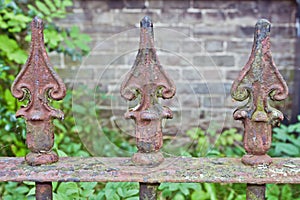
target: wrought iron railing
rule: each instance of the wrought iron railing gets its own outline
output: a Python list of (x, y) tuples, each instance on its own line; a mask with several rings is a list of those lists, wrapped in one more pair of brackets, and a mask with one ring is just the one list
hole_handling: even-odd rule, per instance
[(172, 118), (172, 111), (158, 102), (159, 97), (166, 99), (171, 98), (175, 95), (175, 84), (165, 72), (159, 62), (154, 45), (153, 25), (150, 17), (144, 17), (141, 22), (139, 50), (134, 64), (121, 85), (121, 96), (130, 101), (140, 95), (139, 105), (125, 114), (126, 118), (134, 119), (136, 125), (135, 130), (136, 142), (138, 150), (131, 158), (116, 158), (94, 157), (87, 158), (71, 157), (64, 157), (58, 158), (57, 154), (51, 150), (54, 142), (54, 135), (51, 120), (53, 118), (63, 118), (63, 112), (51, 107), (48, 103), (49, 99), (58, 100), (65, 98), (66, 87), (50, 65), (43, 41), (43, 24), (40, 19), (34, 18), (31, 24), (32, 32), (31, 51), (28, 59), (12, 86), (12, 94), (21, 101), (29, 95), (29, 103), (18, 111), (16, 115), (26, 118), (27, 130), (26, 142), (30, 152), (25, 158), (4, 157), (0, 158), (0, 181), (36, 181), (36, 200), (52, 199), (52, 182), (90, 182), (108, 182), (112, 181), (135, 182), (140, 182), (140, 199), (156, 199), (157, 186), (162, 182), (199, 182), (222, 183), (247, 183), (247, 199), (265, 199), (265, 183), (300, 183), (300, 158), (272, 158), (266, 154), (271, 145), (272, 131), (272, 126), (277, 125), (283, 118), (282, 113), (269, 104), (270, 99), (277, 101), (285, 99), (288, 94), (288, 88), (273, 61), (270, 50), (270, 23), (263, 19), (259, 20), (256, 25), (252, 52), (249, 60), (233, 84), (231, 91), (232, 97), (238, 101), (248, 100), (244, 106), (237, 109), (233, 115), (235, 119), (244, 121), (244, 147), (247, 154), (241, 158), (190, 158), (184, 157), (164, 158), (160, 150), (163, 145), (162, 126), (162, 118)]

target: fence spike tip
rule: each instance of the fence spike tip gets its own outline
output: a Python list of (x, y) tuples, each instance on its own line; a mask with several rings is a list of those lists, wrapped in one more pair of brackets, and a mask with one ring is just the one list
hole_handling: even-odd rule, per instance
[(36, 15), (32, 21), (32, 28), (43, 29), (43, 23), (42, 19), (41, 19), (37, 16)]
[(138, 152), (132, 157), (133, 163), (144, 165), (157, 165), (163, 161), (163, 155), (159, 151), (163, 144), (162, 135), (162, 119), (167, 118), (172, 118), (172, 111), (168, 108), (161, 105), (157, 99), (160, 98), (167, 99), (172, 98), (175, 94), (176, 89), (175, 85), (161, 66), (158, 59), (154, 45), (153, 26), (151, 19), (147, 15), (141, 20), (140, 37), (140, 44), (138, 53), (134, 64), (130, 71), (127, 74), (121, 85), (120, 91), (122, 97), (129, 101), (133, 100), (138, 96), (140, 96), (140, 103), (134, 108), (129, 109), (125, 115), (125, 117), (134, 119), (136, 124), (135, 130)]
[(140, 22), (140, 27), (143, 28), (153, 27), (153, 24), (151, 18), (148, 16), (147, 16), (143, 17), (143, 18)]
[(64, 98), (66, 93), (66, 88), (63, 82), (53, 69), (51, 65), (45, 48), (43, 36), (43, 21), (36, 16), (31, 23), (32, 34), (30, 54), (25, 64), (14, 81), (11, 90), (13, 96), (21, 101), (28, 97), (29, 100), (27, 104), (19, 109), (16, 114), (17, 117), (24, 117), (26, 120), (26, 130), (27, 128), (26, 142), (27, 146), (31, 152), (26, 155), (25, 159), (29, 165), (39, 165), (52, 163), (58, 161), (58, 157), (56, 153), (52, 151), (54, 140), (53, 126), (51, 122), (53, 118), (63, 119), (63, 112), (57, 109), (53, 108), (49, 102), (50, 99), (56, 100), (60, 100)]
[(234, 112), (233, 117), (237, 120), (242, 120), (244, 124), (244, 147), (247, 153), (242, 159), (243, 163), (251, 165), (262, 164), (269, 164), (273, 161), (266, 153), (270, 148), (272, 140), (272, 126), (278, 125), (283, 118), (283, 114), (278, 110), (270, 105), (270, 98), (274, 101), (279, 101), (287, 98), (288, 92), (288, 88), (284, 80), (278, 70), (272, 58), (270, 47), (270, 31), (271, 23), (265, 19), (259, 19), (255, 26), (254, 39), (252, 51), (248, 61), (241, 71), (238, 78), (234, 82), (231, 89), (231, 94), (234, 100), (240, 101), (249, 100), (244, 106), (237, 108)]

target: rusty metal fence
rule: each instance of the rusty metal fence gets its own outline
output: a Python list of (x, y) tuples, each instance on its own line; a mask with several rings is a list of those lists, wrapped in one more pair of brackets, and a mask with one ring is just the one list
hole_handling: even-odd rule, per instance
[(173, 97), (176, 91), (175, 84), (160, 65), (154, 45), (153, 25), (150, 17), (144, 17), (141, 21), (139, 50), (134, 64), (122, 83), (120, 91), (123, 98), (130, 101), (140, 96), (139, 105), (125, 113), (125, 117), (134, 119), (136, 125), (135, 129), (136, 143), (138, 150), (131, 158), (115, 158), (93, 157), (88, 158), (68, 157), (59, 158), (53, 150), (54, 136), (51, 120), (53, 118), (63, 118), (63, 112), (53, 108), (48, 104), (49, 99), (60, 100), (64, 98), (66, 91), (66, 87), (51, 66), (44, 46), (43, 33), (43, 24), (40, 19), (34, 18), (31, 24), (32, 34), (31, 51), (28, 59), (12, 86), (12, 94), (21, 101), (29, 96), (30, 102), (16, 113), (16, 117), (22, 117), (26, 119), (27, 129), (26, 144), (30, 151), (25, 158), (0, 157), (0, 181), (36, 181), (36, 199), (41, 200), (52, 199), (52, 182), (106, 182), (115, 181), (140, 183), (140, 199), (156, 199), (156, 191), (160, 182), (199, 182), (222, 183), (247, 183), (247, 199), (265, 199), (265, 188), (267, 183), (283, 183), (300, 184), (300, 158), (272, 158), (266, 154), (271, 145), (272, 133), (272, 126), (278, 125), (283, 118), (283, 114), (269, 104), (269, 100), (278, 101), (285, 99), (288, 94), (288, 88), (273, 61), (270, 49), (270, 22), (264, 19), (258, 21), (255, 27), (253, 47), (250, 58), (232, 85), (231, 92), (233, 99), (240, 101), (248, 100), (246, 104), (235, 111), (233, 117), (238, 120), (242, 120), (244, 127), (244, 147), (247, 154), (241, 158), (190, 158), (184, 157), (164, 158), (160, 150), (163, 145), (162, 118), (172, 119), (172, 111), (159, 103), (158, 98), (168, 99)]

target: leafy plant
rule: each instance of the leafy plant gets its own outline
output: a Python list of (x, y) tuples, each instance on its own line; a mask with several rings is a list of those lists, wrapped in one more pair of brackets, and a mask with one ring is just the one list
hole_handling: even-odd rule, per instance
[[(273, 136), (272, 147), (270, 151), (269, 152), (270, 155), (274, 157), (300, 157), (300, 122), (296, 122), (298, 123), (288, 125), (288, 126), (282, 124), (280, 127), (277, 127), (273, 129)], [(300, 121), (300, 116), (298, 116), (298, 121)]]
[(158, 189), (160, 190), (159, 195), (159, 199), (176, 200), (223, 200), (221, 199), (228, 200), (243, 200), (247, 198), (245, 193), (246, 189), (246, 184), (225, 184), (203, 183), (161, 183)]
[(206, 132), (200, 128), (194, 128), (187, 131), (187, 135), (194, 141), (190, 148), (189, 147), (188, 152), (183, 152), (183, 155), (188, 156), (198, 157), (213, 156), (217, 156), (221, 157), (225, 156), (232, 157), (239, 157), (244, 154), (244, 150), (241, 143), (242, 139), (242, 135), (239, 133), (237, 133), (237, 129), (233, 128), (223, 131), (218, 137), (215, 131)]
[(281, 185), (271, 184), (267, 184), (267, 186), (266, 195), (268, 200), (279, 200), (277, 199), (284, 200), (300, 200), (299, 193), (300, 193), (299, 190), (300, 185), (291, 185), (287, 184)]
[(139, 199), (138, 195), (139, 191), (139, 184), (135, 182), (136, 183), (130, 182), (118, 182), (112, 183), (114, 182), (108, 182), (103, 189), (98, 195), (98, 196), (100, 200), (103, 199), (110, 200), (110, 199), (114, 200), (118, 200), (122, 199), (127, 200), (137, 200)]
[(3, 200), (10, 200), (21, 199), (25, 199), (26, 194), (27, 194), (30, 189), (28, 186), (21, 183), (15, 182), (8, 182), (8, 183), (0, 185), (0, 193), (2, 198), (3, 196)]

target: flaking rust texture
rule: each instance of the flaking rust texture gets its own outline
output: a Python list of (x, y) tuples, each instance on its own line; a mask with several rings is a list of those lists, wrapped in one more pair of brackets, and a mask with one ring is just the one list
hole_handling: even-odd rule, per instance
[(235, 119), (244, 121), (244, 147), (247, 153), (242, 159), (243, 163), (251, 165), (264, 164), (270, 164), (273, 160), (266, 154), (271, 145), (272, 139), (272, 126), (278, 125), (283, 118), (283, 114), (278, 110), (270, 106), (269, 100), (278, 101), (284, 100), (288, 94), (288, 88), (286, 84), (275, 65), (270, 50), (270, 30), (271, 26), (270, 22), (264, 19), (260, 19), (256, 24), (255, 29), (254, 41), (252, 51), (249, 60), (240, 73), (238, 78), (234, 82), (231, 89), (231, 94), (234, 100), (240, 101), (249, 100), (246, 104), (235, 111), (233, 115)]
[(66, 87), (50, 65), (48, 56), (44, 46), (43, 29), (43, 21), (35, 16), (31, 24), (32, 35), (30, 56), (17, 77), (14, 82), (11, 89), (13, 96), (22, 101), (27, 98), (29, 99), (28, 104), (17, 111), (16, 116), (25, 118), (27, 126), (26, 141), (28, 147), (31, 152), (25, 156), (28, 164), (33, 165), (49, 164), (57, 161), (58, 157), (52, 150), (54, 139), (54, 135), (51, 120), (53, 118), (63, 118), (63, 113), (59, 110), (53, 108), (48, 104), (49, 99), (60, 100), (64, 98), (66, 91)]
[(159, 104), (158, 99), (160, 97), (164, 99), (172, 98), (175, 94), (175, 86), (172, 80), (168, 76), (160, 64), (154, 46), (153, 24), (150, 18), (146, 16), (141, 21), (139, 50), (134, 64), (132, 68), (126, 76), (121, 86), (121, 94), (123, 98), (130, 101), (135, 99), (140, 95), (141, 100), (137, 106), (129, 110), (125, 115), (126, 118), (134, 119), (136, 124), (135, 133), (138, 151), (132, 158), (136, 164), (147, 165), (156, 165), (163, 161), (163, 156), (159, 151), (163, 144), (162, 127), (162, 118), (172, 118), (172, 113), (170, 109)]
[(173, 182), (203, 182), (226, 183), (248, 183), (253, 184), (278, 183), (285, 183), (300, 184), (300, 158), (273, 158), (272, 166), (263, 164), (254, 166), (246, 165), (240, 162), (240, 158), (186, 158), (182, 157), (172, 158), (166, 158), (160, 165), (152, 167), (135, 165), (130, 158), (101, 158), (97, 157), (91, 158), (76, 157), (60, 158), (59, 162), (48, 165), (36, 166), (29, 166), (25, 163), (23, 158), (8, 158), (2, 157), (0, 160), (0, 181), (27, 181), (48, 182), (52, 181), (73, 182), (131, 182), (150, 183)]

